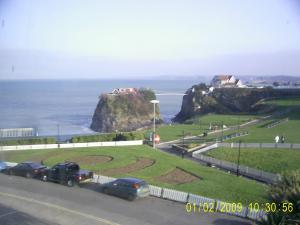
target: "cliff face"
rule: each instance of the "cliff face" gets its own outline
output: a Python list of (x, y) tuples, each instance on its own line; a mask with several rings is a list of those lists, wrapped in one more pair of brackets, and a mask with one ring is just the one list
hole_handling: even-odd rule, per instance
[(283, 97), (300, 96), (300, 90), (263, 88), (262, 89), (250, 88), (218, 88), (211, 91), (207, 88), (205, 84), (198, 84), (200, 85), (195, 85), (191, 88), (187, 90), (182, 102), (181, 110), (173, 120), (177, 122), (182, 122), (194, 116), (198, 115), (202, 115), (208, 113), (218, 113), (222, 114), (231, 113), (251, 113), (263, 110), (265, 106), (261, 104), (261, 100), (272, 98)]
[[(109, 94), (102, 94), (99, 101), (94, 113), (91, 126), (90, 126), (92, 130), (99, 132), (129, 131), (136, 130), (136, 129), (151, 125), (153, 122), (153, 105), (150, 101), (157, 98), (152, 90), (145, 89), (141, 89), (133, 93)], [(158, 105), (156, 103), (156, 119), (160, 119), (159, 109)]]

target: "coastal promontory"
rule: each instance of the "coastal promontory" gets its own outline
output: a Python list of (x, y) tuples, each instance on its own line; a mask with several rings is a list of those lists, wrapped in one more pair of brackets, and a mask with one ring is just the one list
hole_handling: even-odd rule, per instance
[[(131, 131), (136, 130), (140, 128), (146, 127), (151, 125), (153, 121), (153, 104), (149, 101), (156, 99), (155, 93), (150, 89), (140, 88), (142, 89), (130, 88), (119, 88), (114, 90), (110, 93), (103, 94), (99, 97), (99, 101), (95, 110), (90, 128), (95, 131), (100, 132)], [(156, 105), (156, 118), (159, 119), (160, 118), (160, 114), (158, 105)]]
[(183, 98), (180, 112), (172, 119), (176, 122), (183, 122), (186, 120), (198, 115), (203, 115), (209, 113), (227, 114), (238, 113), (252, 113), (267, 112), (273, 110), (271, 105), (264, 104), (264, 100), (276, 98), (293, 97), (300, 97), (300, 89), (275, 89), (270, 87), (260, 88), (251, 88), (229, 87), (213, 88), (202, 83), (193, 86), (187, 90)]

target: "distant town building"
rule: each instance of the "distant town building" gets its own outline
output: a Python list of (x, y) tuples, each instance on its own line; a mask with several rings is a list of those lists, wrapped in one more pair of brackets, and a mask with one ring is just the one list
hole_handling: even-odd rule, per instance
[(212, 79), (211, 83), (212, 87), (216, 88), (227, 87), (244, 87), (246, 86), (242, 84), (241, 80), (237, 79), (232, 75), (217, 75)]
[(114, 90), (110, 93), (113, 94), (133, 94), (137, 93), (137, 89), (135, 88), (115, 88), (117, 89), (112, 89)]

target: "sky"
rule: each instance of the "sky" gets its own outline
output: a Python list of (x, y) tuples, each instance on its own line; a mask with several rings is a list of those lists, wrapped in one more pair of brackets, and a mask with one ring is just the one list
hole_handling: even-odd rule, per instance
[(98, 0), (0, 0), (0, 79), (19, 79), (124, 78), (164, 77), (176, 76), (187, 77), (197, 75), (233, 74), (238, 75), (285, 75), (300, 76), (300, 0), (206, 0), (112, 0), (108, 1)]

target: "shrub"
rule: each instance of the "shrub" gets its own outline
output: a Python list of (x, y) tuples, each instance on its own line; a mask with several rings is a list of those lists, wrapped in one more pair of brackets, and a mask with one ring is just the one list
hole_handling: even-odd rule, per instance
[(292, 205), (293, 210), (287, 212), (279, 211), (272, 212), (268, 214), (266, 219), (262, 220), (259, 224), (264, 225), (296, 225), (300, 224), (300, 170), (285, 173), (280, 181), (272, 185), (269, 190), (269, 198), (270, 202), (275, 203), (276, 206), (283, 205), (283, 203)]
[(144, 138), (144, 136), (142, 132), (124, 132), (122, 133), (113, 133), (97, 135), (81, 136), (72, 137), (70, 141), (70, 142), (74, 143), (93, 142), (101, 142), (116, 141), (120, 141), (139, 140), (143, 140)]

